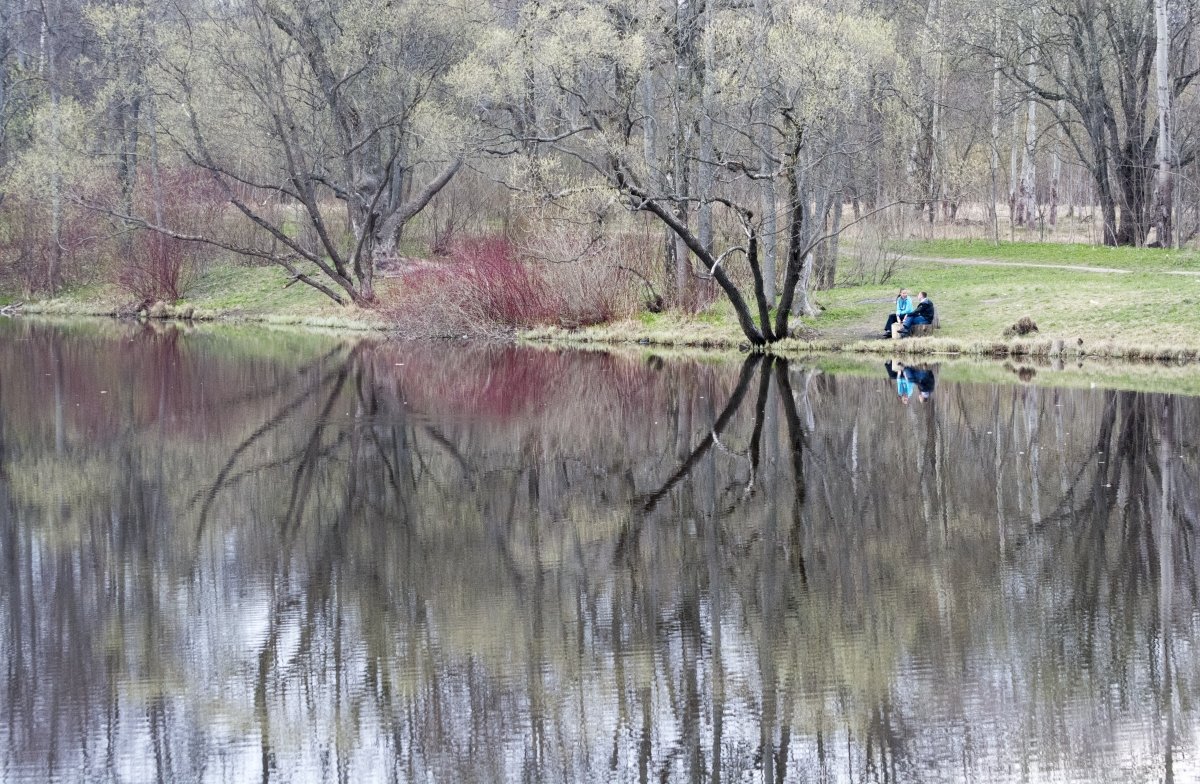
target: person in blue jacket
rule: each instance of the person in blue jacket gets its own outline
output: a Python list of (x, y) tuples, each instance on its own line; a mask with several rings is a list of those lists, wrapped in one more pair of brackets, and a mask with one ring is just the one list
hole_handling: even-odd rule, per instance
[(891, 337), (891, 331), (892, 325), (896, 322), (903, 322), (904, 318), (914, 309), (907, 289), (901, 289), (897, 295), (894, 313), (890, 314), (885, 324), (884, 335), (885, 339)]

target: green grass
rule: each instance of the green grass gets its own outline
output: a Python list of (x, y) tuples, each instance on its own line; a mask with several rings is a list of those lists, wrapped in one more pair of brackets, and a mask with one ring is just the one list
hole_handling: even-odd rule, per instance
[[(935, 257), (978, 258), (987, 249), (992, 259), (1019, 262), (1019, 266), (949, 264), (917, 258), (903, 260), (888, 284), (842, 286), (813, 295), (824, 310), (819, 316), (799, 322), (820, 334), (812, 341), (783, 340), (774, 350), (787, 353), (817, 349), (877, 353), (927, 353), (995, 355), (1048, 355), (1058, 350), (1066, 357), (1086, 356), (1137, 359), (1195, 359), (1200, 353), (1200, 275), (1170, 274), (1181, 270), (1200, 271), (1200, 263), (1194, 254), (1159, 250), (1028, 243), (1007, 244), (998, 249), (986, 243), (959, 241), (909, 243), (909, 249)], [(544, 329), (529, 332), (531, 338), (576, 343), (648, 342), (656, 345), (735, 348), (744, 341), (729, 303), (723, 299), (696, 317), (671, 313), (643, 314), (634, 319), (575, 331)], [(897, 343), (878, 338), (898, 287), (904, 287), (929, 290), (940, 315), (941, 327), (936, 336)], [(1032, 317), (1040, 331), (1025, 338), (1007, 339), (1003, 331), (1023, 316)], [(1124, 273), (1056, 268), (1056, 264), (1118, 268)]]
[(989, 241), (962, 239), (943, 239), (939, 240), (915, 240), (895, 244), (895, 248), (904, 254), (957, 259), (978, 259), (1022, 263), (1109, 267), (1118, 269), (1149, 270), (1200, 271), (1200, 254), (1193, 250), (1175, 250), (1165, 249), (1099, 246), (1079, 244), (1022, 242), (1004, 242), (998, 245)]
[[(189, 311), (199, 320), (232, 320), (353, 330), (378, 329), (385, 326), (378, 314), (353, 307), (340, 306), (318, 291), (300, 282), (285, 288), (290, 275), (278, 266), (251, 266), (225, 262), (210, 265), (187, 292), (186, 296), (168, 308), (169, 315), (179, 316)], [(136, 298), (109, 284), (94, 284), (65, 291), (53, 298), (28, 301), (24, 307), (25, 312), (51, 315), (108, 315), (135, 307)]]
[(898, 286), (928, 290), (939, 312), (941, 327), (937, 336), (962, 343), (1002, 341), (1005, 328), (1023, 316), (1031, 316), (1040, 328), (1035, 338), (1048, 341), (1059, 339), (1077, 344), (1081, 338), (1086, 346), (1103, 343), (1129, 347), (1200, 348), (1200, 276), (1181, 276), (1148, 271), (1121, 274), (1029, 267), (961, 266), (914, 260), (903, 262), (895, 279), (884, 285), (844, 287), (817, 294), (817, 301), (828, 309), (810, 324), (834, 337), (852, 339), (880, 332)]
[[(1196, 254), (1149, 249), (1111, 248), (1059, 244), (1011, 243), (996, 247), (985, 242), (957, 241), (908, 242), (906, 249), (936, 258), (981, 258), (1015, 262), (1018, 266), (951, 264), (916, 257), (904, 260), (887, 284), (842, 286), (813, 295), (824, 311), (820, 316), (799, 322), (819, 335), (811, 341), (785, 340), (774, 349), (785, 353), (824, 349), (846, 352), (1047, 355), (1052, 354), (1142, 358), (1194, 358), (1200, 355), (1200, 275), (1170, 273), (1200, 270)], [(211, 265), (184, 299), (168, 311), (176, 316), (191, 311), (197, 318), (305, 325), (345, 330), (386, 328), (378, 313), (339, 306), (303, 283), (284, 288), (288, 275), (280, 268), (221, 263)], [(576, 330), (548, 326), (523, 333), (529, 339), (579, 344), (637, 342), (663, 346), (735, 349), (745, 341), (729, 303), (723, 297), (699, 314), (643, 313), (623, 321)], [(943, 325), (936, 336), (897, 343), (877, 338), (900, 285), (930, 291)], [(72, 290), (52, 299), (26, 303), (26, 312), (66, 315), (108, 314), (133, 307), (132, 297), (111, 286), (95, 285)], [(1016, 341), (1004, 338), (1003, 331), (1022, 316), (1031, 316), (1041, 328), (1037, 334)], [(1060, 269), (1053, 264), (1116, 268), (1124, 271)], [(382, 297), (393, 280), (379, 280)]]

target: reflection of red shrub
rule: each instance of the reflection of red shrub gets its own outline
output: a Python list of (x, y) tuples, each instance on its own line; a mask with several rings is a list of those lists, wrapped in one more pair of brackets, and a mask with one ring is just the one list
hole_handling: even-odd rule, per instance
[[(380, 345), (369, 354), (379, 379), (394, 377), (397, 393), (407, 409), (439, 418), (477, 420), (501, 423), (558, 412), (573, 412), (563, 418), (577, 421), (594, 419), (599, 411), (608, 411), (614, 417), (653, 421), (667, 406), (665, 400), (673, 383), (658, 369), (659, 363), (601, 353), (566, 352), (514, 346), (461, 343), (403, 342)], [(674, 373), (682, 363), (670, 367)]]

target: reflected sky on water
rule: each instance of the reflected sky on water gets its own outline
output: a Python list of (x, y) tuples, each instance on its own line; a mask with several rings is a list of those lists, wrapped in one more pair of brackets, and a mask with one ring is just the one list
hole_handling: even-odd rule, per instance
[(0, 322), (0, 781), (765, 781), (1189, 781), (1197, 778), (1198, 593), (1197, 564), (1200, 399), (1143, 393), (952, 382), (932, 364), (839, 374), (769, 358), (700, 361), (457, 344), (360, 343), (288, 333)]

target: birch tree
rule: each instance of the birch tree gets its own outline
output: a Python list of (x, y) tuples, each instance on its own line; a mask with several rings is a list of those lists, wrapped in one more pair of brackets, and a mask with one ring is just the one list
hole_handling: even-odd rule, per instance
[(1163, 247), (1170, 247), (1172, 242), (1173, 182), (1173, 156), (1172, 131), (1171, 37), (1167, 0), (1154, 0), (1156, 40), (1155, 62), (1158, 133), (1156, 155), (1158, 168), (1155, 188), (1155, 208), (1156, 242)]
[[(1152, 200), (1159, 130), (1150, 112), (1151, 68), (1155, 65), (1156, 37), (1152, 5), (1149, 1), (1101, 0), (1072, 0), (1041, 16), (1032, 12), (1032, 7), (1023, 0), (997, 8), (996, 18), (1005, 30), (1004, 41), (1024, 41), (1021, 47), (997, 51), (984, 42), (980, 49), (1001, 58), (1007, 78), (1031, 95), (1050, 114), (1092, 179), (1103, 220), (1103, 243), (1111, 245), (1144, 245), (1152, 223)], [(1186, 47), (1168, 65), (1169, 98), (1178, 99), (1200, 73), (1192, 55), (1189, 24)], [(1180, 9), (1190, 20), (1194, 13), (1189, 3)], [(1035, 61), (1037, 78), (1032, 78), (1029, 68)]]

